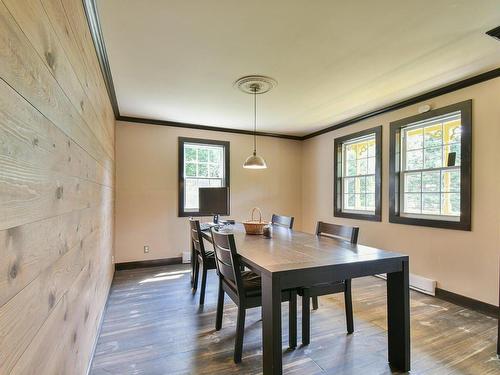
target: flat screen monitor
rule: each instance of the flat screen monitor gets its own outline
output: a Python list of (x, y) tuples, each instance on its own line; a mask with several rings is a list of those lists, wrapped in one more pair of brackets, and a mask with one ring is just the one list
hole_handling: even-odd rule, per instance
[(229, 215), (229, 204), (228, 187), (211, 187), (209, 188), (199, 188), (199, 211), (201, 214), (212, 215)]

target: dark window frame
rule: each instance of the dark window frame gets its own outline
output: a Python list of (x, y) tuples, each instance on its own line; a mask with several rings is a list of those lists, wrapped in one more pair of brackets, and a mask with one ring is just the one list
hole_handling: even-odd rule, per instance
[[(394, 223), (450, 229), (471, 231), (472, 163), (472, 99), (450, 105), (396, 121), (390, 123), (389, 198), (389, 222)], [(460, 175), (461, 179), (460, 184), (460, 201), (461, 213), (459, 221), (406, 217), (400, 215), (400, 179), (401, 159), (400, 155), (401, 141), (400, 133), (403, 128), (413, 123), (448, 114), (449, 113), (461, 111), (461, 154)]]
[[(381, 221), (382, 201), (381, 193), (382, 189), (382, 125), (337, 138), (335, 138), (334, 143), (334, 216), (353, 219), (375, 221)], [(342, 174), (339, 175), (339, 167), (342, 168), (342, 148), (343, 144), (351, 140), (370, 135), (375, 133), (375, 143), (376, 147), (375, 160), (375, 211), (373, 214), (369, 213), (362, 213), (346, 212), (342, 211), (343, 183), (342, 178)]]
[(215, 145), (224, 147), (224, 159), (225, 157), (224, 169), (225, 185), (228, 189), (227, 197), (228, 203), (227, 205), (228, 209), (226, 213), (221, 213), (221, 215), (230, 215), (230, 142), (210, 139), (206, 139), (185, 137), (179, 137), (178, 140), (178, 211), (178, 217), (198, 217), (207, 216), (206, 214), (198, 212), (189, 211), (185, 211), (184, 205), (185, 182), (183, 173), (184, 169), (184, 143), (197, 143), (203, 145)]

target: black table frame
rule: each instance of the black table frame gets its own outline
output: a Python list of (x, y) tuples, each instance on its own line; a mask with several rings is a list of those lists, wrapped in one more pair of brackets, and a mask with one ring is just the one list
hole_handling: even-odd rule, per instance
[[(253, 271), (261, 275), (262, 281), (263, 361), (263, 373), (267, 375), (282, 374), (282, 337), (281, 314), (281, 291), (284, 289), (304, 287), (319, 283), (337, 281), (386, 273), (387, 277), (388, 356), (388, 361), (392, 369), (404, 372), (410, 371), (410, 305), (409, 282), (409, 258), (402, 255), (398, 257), (368, 261), (347, 263), (273, 272), (268, 272), (258, 265), (241, 255), (242, 262)], [(203, 236), (207, 241), (212, 241), (209, 231), (202, 231)]]

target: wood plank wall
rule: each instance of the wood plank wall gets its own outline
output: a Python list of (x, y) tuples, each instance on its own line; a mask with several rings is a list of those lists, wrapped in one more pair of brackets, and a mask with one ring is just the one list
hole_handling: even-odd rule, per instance
[(112, 277), (114, 201), (114, 118), (98, 63), (81, 0), (0, 0), (0, 374), (86, 374)]

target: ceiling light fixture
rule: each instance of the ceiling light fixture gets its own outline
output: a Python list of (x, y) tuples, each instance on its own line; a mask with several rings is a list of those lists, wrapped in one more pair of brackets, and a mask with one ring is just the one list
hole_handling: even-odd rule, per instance
[(257, 155), (256, 148), (256, 99), (258, 94), (263, 94), (268, 92), (278, 84), (273, 78), (257, 75), (253, 75), (251, 76), (246, 76), (239, 79), (235, 82), (235, 86), (243, 92), (249, 94), (253, 94), (254, 104), (254, 145), (253, 154), (249, 156), (243, 164), (243, 168), (250, 169), (266, 169), (267, 165), (265, 161), (261, 156)]

